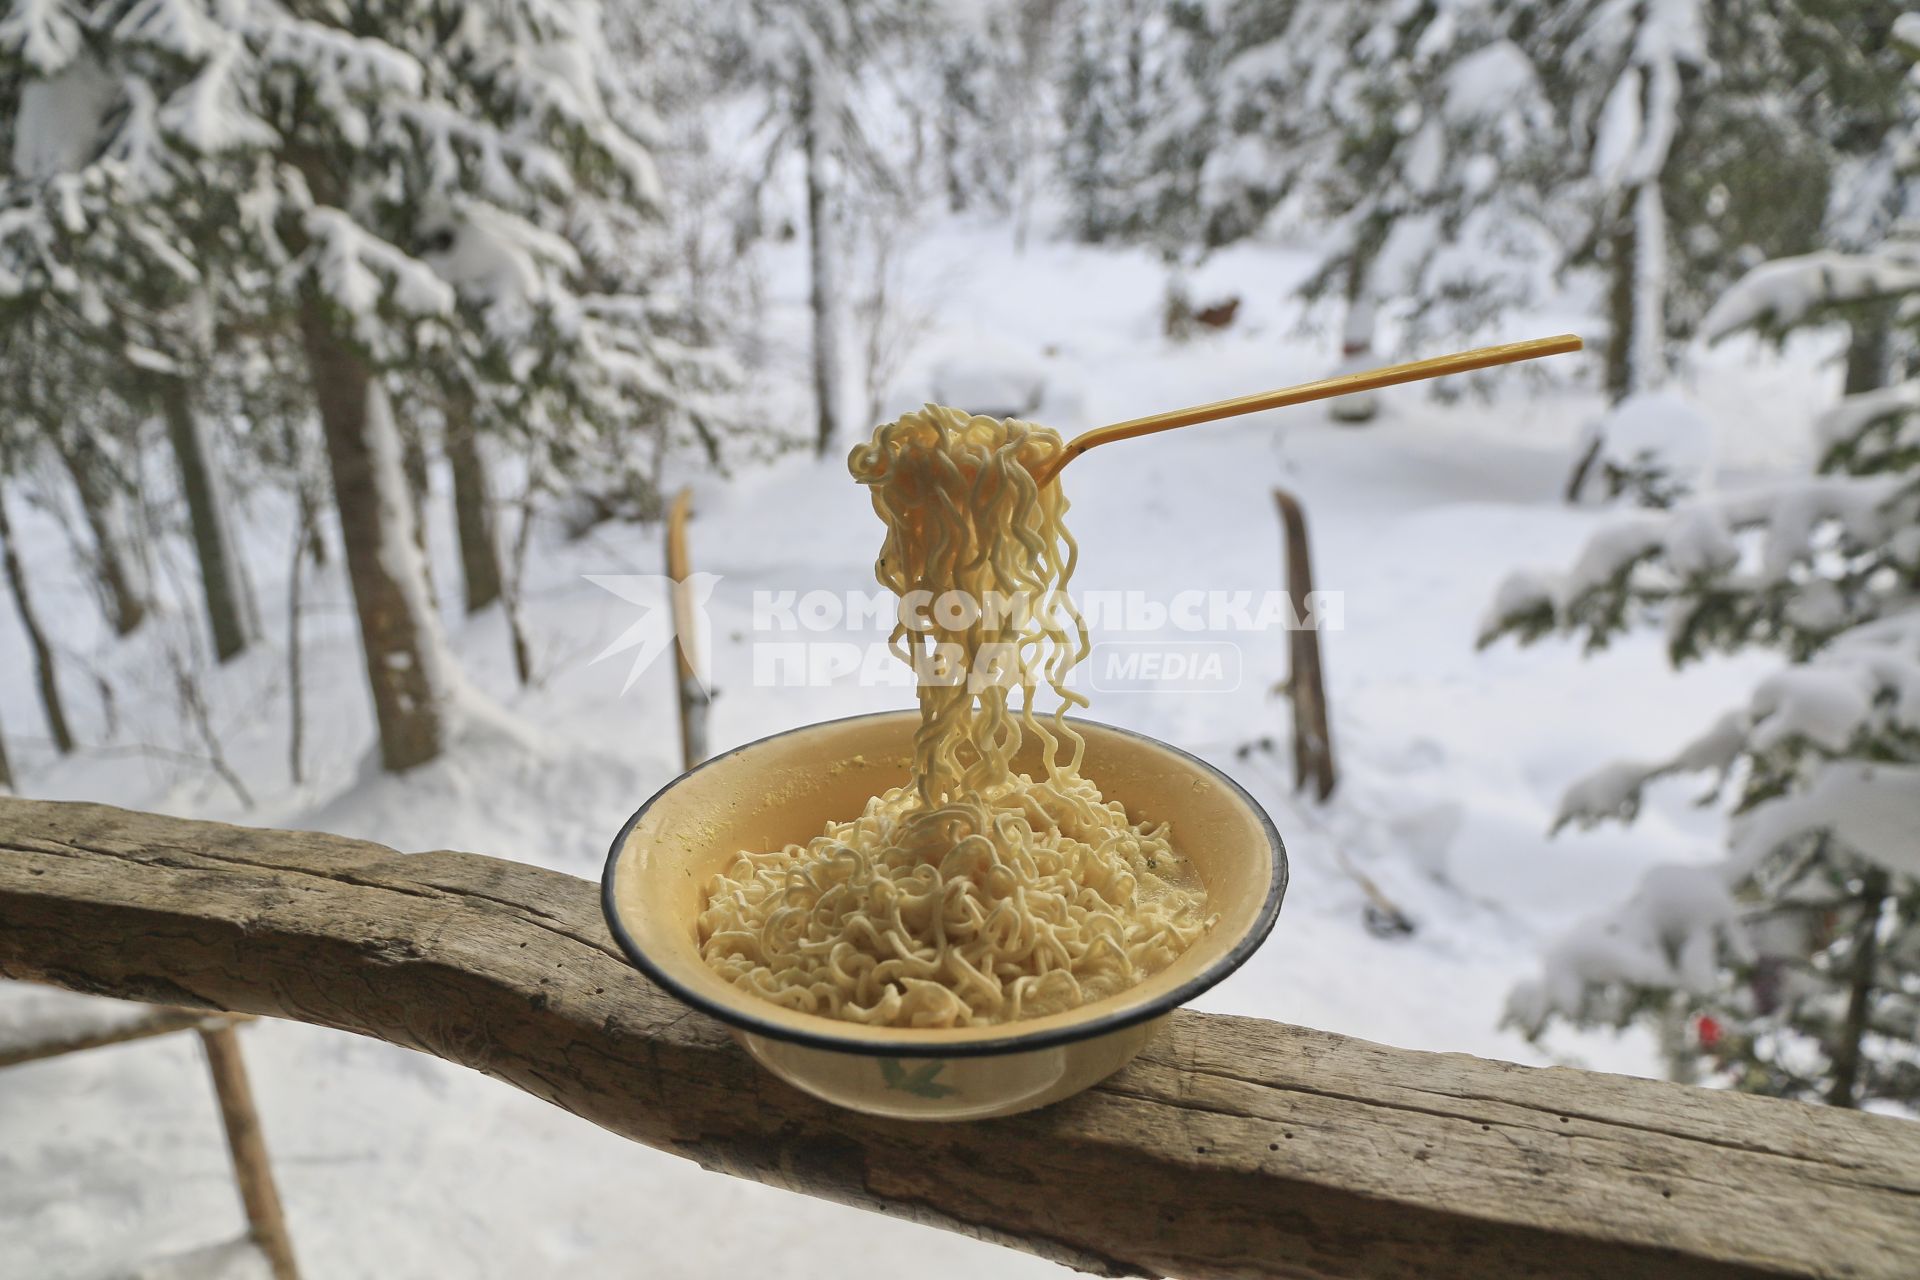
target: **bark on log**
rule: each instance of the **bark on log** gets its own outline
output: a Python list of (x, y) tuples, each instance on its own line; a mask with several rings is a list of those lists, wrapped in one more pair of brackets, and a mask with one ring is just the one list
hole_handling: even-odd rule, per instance
[(1135, 1064), (1089, 1093), (1028, 1115), (977, 1124), (921, 1125), (855, 1116), (799, 1095), (756, 1068), (720, 1025), (677, 1004), (631, 969), (607, 937), (590, 882), (510, 862), (450, 851), (408, 855), (342, 837), (228, 827), (75, 804), (0, 799), (0, 973), (104, 994), (293, 1018), (371, 1035), (476, 1068), (625, 1136), (694, 1159), (706, 1167), (989, 1239), (1101, 1273), (1223, 1277), (1684, 1277), (1809, 1276), (1907, 1280), (1920, 1272), (1920, 1123), (1624, 1077), (1415, 1052), (1249, 1019), (1182, 1013)]

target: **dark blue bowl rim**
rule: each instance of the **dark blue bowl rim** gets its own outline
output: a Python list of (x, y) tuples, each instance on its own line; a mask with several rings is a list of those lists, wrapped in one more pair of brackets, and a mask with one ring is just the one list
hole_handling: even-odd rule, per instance
[[(1144, 741), (1183, 758), (1229, 787), (1257, 816), (1269, 842), (1273, 871), (1270, 889), (1250, 930), (1227, 952), (1199, 974), (1144, 1005), (1036, 1034), (1010, 1034), (1000, 1038), (959, 1043), (916, 1044), (910, 1039), (881, 1043), (842, 1038), (829, 1031), (793, 1027), (715, 1002), (675, 981), (649, 959), (622, 924), (613, 897), (617, 863), (633, 828), (657, 801), (686, 777), (759, 746), (793, 734), (829, 726), (915, 714), (909, 709), (856, 715), (797, 727), (742, 744), (710, 759), (663, 785), (624, 823), (612, 843), (602, 876), (601, 903), (606, 924), (623, 953), (652, 981), (685, 1004), (734, 1027), (759, 1036), (821, 1050), (875, 1057), (901, 1058), (918, 1057), (951, 1059), (994, 1056), (1045, 1049), (1087, 1040), (1157, 1018), (1193, 1000), (1241, 967), (1265, 940), (1274, 926), (1289, 879), (1288, 861), (1281, 837), (1264, 808), (1237, 782), (1210, 763), (1158, 739), (1121, 727), (1075, 717), (1071, 721)], [(827, 1026), (835, 1025), (831, 1019), (819, 1018)]]

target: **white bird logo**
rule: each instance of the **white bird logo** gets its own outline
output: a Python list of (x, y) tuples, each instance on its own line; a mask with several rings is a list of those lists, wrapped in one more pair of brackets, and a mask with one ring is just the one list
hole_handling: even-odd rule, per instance
[(678, 581), (666, 575), (584, 575), (588, 581), (641, 608), (641, 616), (592, 659), (589, 666), (631, 649), (636, 651), (620, 693), (626, 694), (675, 639), (674, 600), (678, 592), (690, 634), (679, 637), (681, 649), (704, 692), (709, 668), (710, 644), (706, 607), (722, 575), (695, 572)]

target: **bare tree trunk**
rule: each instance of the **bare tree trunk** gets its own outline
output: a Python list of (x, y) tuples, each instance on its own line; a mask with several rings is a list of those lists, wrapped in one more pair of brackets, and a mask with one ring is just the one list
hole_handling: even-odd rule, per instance
[(354, 592), (368, 677), (379, 728), (382, 763), (388, 771), (402, 772), (436, 758), (443, 750), (445, 680), (435, 618), (418, 550), (400, 443), (384, 393), (360, 354), (334, 333), (320, 304), (310, 298), (300, 310), (302, 337), (324, 432), (350, 579)]
[(1891, 372), (1892, 309), (1885, 306), (1873, 306), (1865, 318), (1853, 324), (1846, 359), (1844, 394), (1851, 395), (1886, 387)]
[(691, 513), (691, 489), (683, 488), (675, 497), (669, 513), (666, 543), (666, 568), (670, 586), (675, 641), (677, 678), (676, 689), (684, 770), (692, 770), (707, 758), (707, 725), (711, 696), (693, 665), (696, 620), (686, 583), (692, 573), (685, 526)]
[(1609, 335), (1605, 361), (1605, 388), (1610, 403), (1618, 403), (1633, 391), (1633, 350), (1637, 341), (1635, 329), (1636, 313), (1634, 292), (1636, 275), (1634, 227), (1630, 212), (1631, 194), (1616, 212), (1616, 224), (1608, 237), (1610, 273), (1607, 300)]
[(1621, 194), (1608, 238), (1610, 275), (1607, 302), (1610, 326), (1605, 372), (1608, 401), (1616, 404), (1632, 394), (1656, 389), (1665, 379), (1666, 361), (1667, 218), (1658, 177), (1643, 180)]
[(142, 575), (128, 557), (124, 516), (124, 498), (112, 474), (111, 465), (98, 444), (83, 432), (70, 438), (49, 424), (49, 434), (56, 442), (56, 451), (73, 479), (94, 543), (94, 565), (109, 621), (118, 635), (128, 635), (143, 623), (149, 609)]
[(529, 472), (527, 487), (520, 503), (520, 521), (511, 551), (510, 573), (505, 582), (504, 601), (518, 682), (523, 687), (529, 686), (533, 671), (530, 647), (522, 621), (521, 606), (534, 509), (534, 474)]
[(817, 408), (816, 453), (824, 457), (838, 431), (840, 409), (839, 268), (828, 189), (829, 140), (814, 71), (810, 70), (801, 108), (808, 216), (813, 378)]
[[(1604, 368), (1604, 386), (1610, 404), (1617, 404), (1636, 392), (1648, 389), (1654, 372), (1646, 367), (1650, 359), (1663, 364), (1664, 332), (1643, 333), (1650, 324), (1664, 325), (1664, 298), (1652, 299), (1642, 296), (1652, 284), (1652, 268), (1664, 269), (1664, 220), (1656, 217), (1662, 244), (1642, 243), (1651, 231), (1648, 215), (1661, 211), (1656, 187), (1648, 197), (1638, 186), (1622, 194), (1607, 241), (1609, 248), (1607, 306), (1609, 329)], [(1570, 471), (1562, 496), (1569, 505), (1580, 501), (1594, 467), (1606, 448), (1605, 436), (1597, 431)], [(1652, 263), (1646, 260), (1649, 254), (1657, 255)]]
[(475, 613), (502, 598), (502, 575), (493, 503), (484, 456), (472, 422), (471, 405), (464, 397), (452, 397), (447, 405), (445, 448), (450, 466), (467, 613)]
[(0, 792), (10, 793), (15, 790), (14, 777), (10, 760), (7, 753), (4, 732), (0, 730)]
[(1876, 870), (1865, 874), (1860, 900), (1860, 916), (1855, 925), (1851, 948), (1848, 1001), (1841, 1029), (1841, 1038), (1833, 1053), (1833, 1078), (1824, 1101), (1833, 1106), (1847, 1108), (1858, 1107), (1863, 1041), (1869, 1027), (1878, 951), (1878, 923), (1889, 889), (1886, 873)]
[(940, 153), (942, 175), (949, 213), (961, 213), (967, 208), (969, 189), (960, 169), (960, 143), (958, 123), (963, 109), (958, 102), (964, 91), (964, 68), (948, 67), (943, 73), (943, 109), (936, 116), (935, 125)]
[(1587, 447), (1576, 460), (1563, 491), (1563, 500), (1571, 506), (1579, 502), (1594, 464), (1598, 459), (1605, 442), (1603, 435), (1595, 431)]
[[(1371, 283), (1371, 272), (1375, 249), (1370, 244), (1357, 244), (1352, 255), (1345, 288), (1346, 313), (1342, 336), (1341, 366), (1343, 370), (1355, 371), (1369, 366), (1373, 352), (1378, 301)], [(1330, 416), (1340, 422), (1357, 423), (1372, 420), (1378, 411), (1378, 393), (1368, 391), (1336, 398), (1328, 406)]]
[(4, 493), (0, 493), (0, 555), (13, 599), (34, 656), (38, 690), (52, 739), (57, 751), (63, 755), (71, 753), (75, 744), (70, 731), (58, 685), (53, 653), (33, 608), (4, 498)]
[(256, 636), (248, 618), (247, 590), (242, 577), (243, 569), (228, 533), (221, 484), (209, 453), (203, 425), (190, 400), (188, 385), (179, 378), (163, 377), (155, 380), (155, 388), (177, 463), (195, 545), (209, 624), (217, 657), (222, 663), (243, 652)]
[(1697, 1035), (1684, 996), (1676, 993), (1655, 1015), (1655, 1030), (1658, 1046), (1666, 1071), (1666, 1078), (1674, 1083), (1692, 1085), (1698, 1083), (1700, 1054)]
[(297, 528), (290, 561), (288, 595), (287, 671), (290, 701), (288, 754), (290, 775), (293, 782), (298, 784), (304, 781), (303, 752), (305, 730), (301, 623), (304, 561), (310, 544), (315, 540), (313, 503), (303, 479), (298, 479), (297, 484)]
[(439, 598), (437, 585), (434, 580), (427, 517), (427, 511), (431, 494), (431, 481), (429, 461), (420, 431), (407, 426), (400, 431), (403, 469), (412, 506), (414, 539), (424, 571), (429, 600), (437, 607)]
[(1640, 183), (1633, 191), (1630, 202), (1633, 241), (1632, 324), (1629, 352), (1629, 393), (1653, 392), (1666, 381), (1667, 352), (1668, 222), (1660, 180), (1657, 175)]

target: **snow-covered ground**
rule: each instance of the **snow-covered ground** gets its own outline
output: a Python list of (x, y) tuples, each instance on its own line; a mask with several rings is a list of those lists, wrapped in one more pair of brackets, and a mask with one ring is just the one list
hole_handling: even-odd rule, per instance
[[(1712, 857), (1720, 824), (1680, 786), (1658, 791), (1636, 827), (1544, 837), (1564, 787), (1607, 759), (1666, 753), (1737, 698), (1766, 660), (1714, 663), (1674, 678), (1652, 634), (1587, 661), (1567, 646), (1473, 648), (1496, 583), (1516, 564), (1564, 565), (1600, 516), (1558, 500), (1575, 445), (1599, 400), (1576, 383), (1513, 369), (1485, 379), (1489, 394), (1439, 403), (1418, 387), (1390, 392), (1374, 425), (1336, 426), (1317, 406), (1207, 426), (1092, 453), (1066, 475), (1082, 557), (1078, 591), (1266, 591), (1281, 584), (1274, 485), (1304, 500), (1320, 588), (1344, 593), (1344, 629), (1325, 638), (1341, 789), (1324, 809), (1292, 796), (1286, 705), (1266, 692), (1286, 669), (1283, 633), (1235, 634), (1245, 671), (1238, 691), (1097, 696), (1092, 716), (1151, 732), (1217, 762), (1266, 802), (1289, 845), (1294, 882), (1272, 941), (1201, 1007), (1309, 1024), (1396, 1044), (1542, 1062), (1544, 1054), (1498, 1024), (1507, 989), (1534, 970), (1538, 947), (1581, 914), (1625, 894), (1649, 864)], [(577, 544), (537, 538), (526, 598), (539, 680), (517, 690), (500, 617), (448, 621), (469, 677), (533, 730), (526, 743), (495, 734), (399, 781), (364, 768), (373, 729), (339, 562), (308, 584), (306, 782), (288, 781), (284, 511), (265, 497), (249, 507), (251, 568), (272, 641), (207, 679), (215, 735), (253, 803), (187, 756), (207, 754), (180, 721), (163, 637), (180, 646), (195, 624), (185, 559), (161, 575), (182, 603), (133, 644), (110, 644), (55, 524), (17, 507), (45, 618), (63, 646), (69, 704), (87, 749), (58, 761), (41, 735), (23, 635), (0, 622), (0, 711), (26, 794), (364, 836), (405, 849), (476, 849), (591, 877), (623, 818), (676, 771), (671, 675), (662, 662), (621, 697), (627, 659), (590, 660), (636, 618), (635, 607), (583, 577), (659, 572), (658, 530), (603, 528)], [(296, 1242), (311, 1276), (707, 1275), (738, 1267), (776, 1276), (1037, 1275), (1051, 1266), (972, 1242), (728, 1179), (625, 1142), (484, 1078), (397, 1048), (277, 1022), (244, 1035)], [(1188, 282), (1196, 302), (1242, 298), (1234, 327), (1175, 346), (1159, 334), (1164, 270), (1150, 254), (1039, 244), (1018, 255), (1004, 225), (958, 220), (928, 229), (905, 261), (919, 335), (884, 407), (909, 408), (972, 367), (1013, 365), (1046, 385), (1040, 417), (1062, 431), (1317, 376), (1330, 364), (1325, 336), (1303, 332), (1292, 292), (1310, 257), (1271, 247), (1221, 253)], [(237, 1234), (240, 1227), (213, 1101), (191, 1037), (174, 1037), (6, 1071), (0, 1089), (0, 1276), (93, 1276)], [(840, 462), (797, 455), (728, 479), (696, 474), (695, 568), (721, 576), (711, 600), (715, 750), (817, 719), (909, 703), (905, 687), (756, 688), (753, 592), (868, 591), (880, 527)], [(1720, 483), (1736, 484), (1804, 461), (1810, 417), (1836, 390), (1819, 343), (1774, 353), (1735, 345), (1698, 356), (1681, 384), (1717, 425)], [(801, 366), (804, 262), (791, 251), (769, 263), (769, 333), (776, 368)], [(1560, 1058), (1624, 1072), (1654, 1070), (1649, 1042), (1584, 1036), (1554, 1042)], [(1417, 923), (1414, 935), (1384, 941), (1362, 927), (1366, 898), (1348, 868), (1366, 873)], [(443, 492), (434, 513), (436, 576), (449, 599), (458, 573)], [(1581, 327), (1573, 312), (1512, 318), (1511, 338)], [(114, 689), (111, 731), (95, 673)]]

